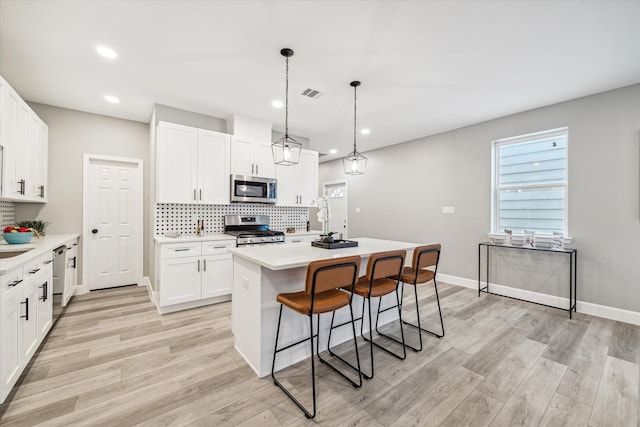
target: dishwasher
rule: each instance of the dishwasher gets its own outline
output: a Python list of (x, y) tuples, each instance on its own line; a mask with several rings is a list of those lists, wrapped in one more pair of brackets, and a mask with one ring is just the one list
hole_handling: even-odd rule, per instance
[(64, 245), (54, 249), (53, 274), (53, 321), (55, 322), (64, 311), (70, 300), (73, 293), (73, 276), (77, 267), (77, 247), (75, 244), (71, 247)]

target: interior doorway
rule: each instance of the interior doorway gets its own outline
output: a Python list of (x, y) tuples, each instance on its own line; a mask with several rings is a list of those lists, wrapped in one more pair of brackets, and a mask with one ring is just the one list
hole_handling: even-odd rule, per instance
[(143, 160), (85, 154), (83, 169), (83, 285), (89, 290), (100, 289), (142, 283), (143, 204)]
[(331, 182), (323, 183), (323, 195), (327, 197), (329, 209), (329, 231), (337, 233), (342, 233), (342, 239), (348, 239), (348, 190), (347, 181), (337, 181)]

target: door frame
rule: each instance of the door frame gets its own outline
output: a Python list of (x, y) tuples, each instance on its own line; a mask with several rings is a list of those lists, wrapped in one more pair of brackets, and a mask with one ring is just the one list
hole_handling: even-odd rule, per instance
[[(143, 202), (144, 194), (143, 173), (144, 163), (142, 159), (110, 156), (86, 153), (83, 153), (83, 232), (81, 236), (88, 232), (90, 226), (88, 218), (88, 204), (87, 206), (89, 191), (89, 167), (92, 161), (99, 161), (130, 164), (135, 168), (135, 172), (137, 179), (137, 188), (139, 194), (135, 203), (138, 211), (137, 220), (139, 224), (139, 232), (135, 242), (134, 257), (138, 269), (136, 282), (138, 286), (144, 286), (143, 275), (143, 249), (144, 227)], [(88, 282), (89, 280), (88, 255), (89, 251), (87, 239), (82, 239), (82, 284), (76, 287), (76, 293), (81, 294), (89, 293), (90, 289)]]
[(344, 185), (345, 191), (345, 201), (347, 206), (346, 209), (346, 219), (345, 217), (346, 224), (344, 236), (343, 238), (348, 238), (349, 234), (349, 211), (348, 198), (349, 194), (348, 187), (348, 180), (337, 180), (335, 181), (328, 181), (322, 183), (322, 192), (321, 196), (327, 196), (327, 187), (331, 186)]

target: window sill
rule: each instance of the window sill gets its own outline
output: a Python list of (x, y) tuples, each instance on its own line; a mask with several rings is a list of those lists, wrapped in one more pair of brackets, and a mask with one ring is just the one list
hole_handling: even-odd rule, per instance
[[(536, 244), (540, 244), (542, 246), (551, 246), (553, 239), (553, 235), (540, 235), (536, 234), (535, 237)], [(505, 240), (506, 233), (488, 233), (488, 237), (493, 241), (497, 243), (501, 243)], [(524, 243), (525, 236), (524, 233), (512, 233), (512, 241), (517, 244), (519, 242)], [(572, 237), (568, 236), (564, 236), (564, 244), (571, 244), (573, 239)]]

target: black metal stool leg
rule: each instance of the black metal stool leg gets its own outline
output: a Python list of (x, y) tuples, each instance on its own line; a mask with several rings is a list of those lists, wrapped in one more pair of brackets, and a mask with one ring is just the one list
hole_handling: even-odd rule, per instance
[[(274, 351), (274, 358), (272, 364), (272, 370), (271, 375), (275, 385), (279, 387), (304, 413), (307, 418), (314, 418), (316, 414), (315, 370), (314, 357), (313, 336), (314, 338), (313, 329), (313, 323), (312, 316), (309, 314), (310, 326), (309, 338), (294, 343), (280, 349), (277, 348), (283, 307), (281, 304), (280, 309)], [(311, 357), (312, 392), (313, 412), (310, 413), (286, 388), (275, 376), (275, 366), (277, 353), (284, 350), (301, 343), (308, 339), (310, 341)]]
[[(430, 330), (424, 328), (420, 325), (418, 300), (417, 293), (417, 287), (418, 286), (414, 285), (416, 300), (416, 309), (418, 317), (418, 326), (405, 321), (404, 323), (415, 328), (419, 328), (420, 330), (435, 336), (441, 339), (445, 334), (443, 320), (437, 287), (437, 282), (433, 279), (436, 298), (438, 309), (441, 326), (441, 333), (437, 333)], [(421, 349), (422, 347), (422, 341), (421, 343)]]

